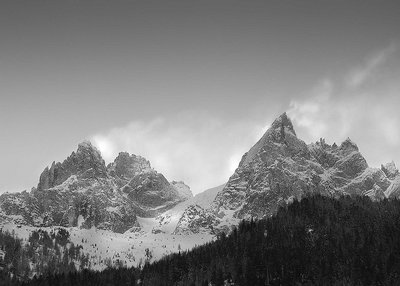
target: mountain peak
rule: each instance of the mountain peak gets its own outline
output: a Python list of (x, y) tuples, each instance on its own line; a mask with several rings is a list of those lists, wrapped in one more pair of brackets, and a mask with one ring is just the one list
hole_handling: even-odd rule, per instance
[(151, 170), (151, 166), (149, 161), (142, 157), (133, 154), (131, 155), (127, 152), (120, 152), (115, 159), (113, 163), (109, 164), (108, 168), (111, 173), (116, 175), (121, 178), (129, 179), (140, 173), (147, 172)]
[(107, 175), (105, 163), (101, 156), (100, 151), (89, 141), (84, 141), (78, 145), (78, 148), (76, 152), (72, 152), (70, 156), (62, 162), (57, 163), (53, 162), (50, 169), (46, 167), (40, 176), (38, 187), (38, 190), (44, 190), (53, 187), (62, 183), (72, 175), (77, 175), (85, 177), (106, 177)]
[(358, 147), (348, 136), (347, 139), (341, 143), (340, 149), (350, 151), (359, 151)]
[(288, 117), (286, 112), (285, 112), (279, 116), (279, 117), (275, 119), (271, 126), (271, 129), (275, 129), (279, 128), (283, 130), (291, 132), (292, 134), (296, 136), (296, 133), (293, 126), (292, 122), (289, 117)]
[(90, 141), (86, 140), (78, 144), (78, 148), (76, 154), (76, 155), (79, 159), (79, 161), (90, 163), (90, 165), (94, 164), (99, 165), (105, 165), (103, 158), (102, 159), (101, 153)]
[(89, 140), (85, 140), (77, 145), (79, 146), (78, 147), (77, 152), (79, 152), (85, 150), (92, 150), (96, 152), (96, 153), (100, 153), (100, 152)]
[(382, 165), (381, 166), (382, 171), (384, 172), (389, 179), (395, 179), (400, 173), (395, 164), (393, 160), (392, 162)]
[(275, 146), (272, 149), (276, 147), (275, 143), (276, 144), (283, 146), (292, 150), (302, 150), (306, 148), (305, 143), (299, 139), (298, 139), (292, 123), (290, 119), (285, 112), (275, 119), (271, 126), (260, 139), (242, 158), (242, 160), (239, 165), (245, 165), (249, 163), (261, 153), (264, 148), (269, 149), (269, 153), (271, 150), (270, 146)]

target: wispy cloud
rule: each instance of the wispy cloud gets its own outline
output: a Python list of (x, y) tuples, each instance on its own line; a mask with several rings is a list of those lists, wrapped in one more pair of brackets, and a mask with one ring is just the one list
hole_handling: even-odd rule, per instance
[(170, 180), (184, 180), (192, 189), (196, 193), (225, 182), (236, 168), (243, 154), (258, 140), (263, 128), (252, 121), (244, 122), (229, 122), (203, 112), (181, 112), (181, 113), (148, 121), (134, 121), (125, 126), (94, 135), (92, 140), (102, 153), (106, 161), (111, 162), (121, 150), (143, 156), (149, 159), (155, 169), (163, 174)]
[(331, 97), (333, 92), (333, 85), (331, 81), (327, 79), (325, 79), (314, 87), (310, 93), (310, 97), (304, 101), (292, 100), (289, 107), (288, 114), (297, 124), (299, 126), (307, 129), (313, 139), (315, 139), (322, 134), (324, 134), (327, 128), (326, 120), (319, 120), (323, 114), (327, 115), (325, 108)]
[(388, 46), (388, 47), (377, 52), (368, 58), (366, 60), (364, 64), (360, 66), (355, 68), (350, 72), (345, 80), (348, 87), (357, 88), (364, 84), (367, 80), (371, 79), (381, 66), (385, 64), (388, 59), (396, 50), (396, 45), (392, 44)]
[(372, 165), (378, 165), (392, 159), (400, 163), (400, 115), (397, 110), (400, 103), (398, 92), (400, 88), (400, 83), (397, 72), (391, 73), (389, 77), (380, 78), (374, 85), (365, 89), (362, 84), (374, 75), (378, 75), (378, 69), (384, 71), (385, 67), (384, 63), (390, 61), (390, 56), (394, 54), (396, 50), (395, 45), (391, 45), (374, 54), (362, 68), (355, 68), (349, 73), (345, 75), (344, 81), (334, 81), (330, 79), (325, 79), (318, 83), (301, 99), (293, 99), (290, 104), (289, 114), (292, 118), (300, 136), (309, 141), (314, 141), (322, 137), (330, 141), (343, 140), (349, 136), (357, 142), (361, 150)]

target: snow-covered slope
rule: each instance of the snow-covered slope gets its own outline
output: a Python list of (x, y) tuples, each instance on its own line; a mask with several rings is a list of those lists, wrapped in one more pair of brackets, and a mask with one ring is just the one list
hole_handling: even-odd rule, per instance
[[(99, 229), (93, 226), (90, 228), (83, 228), (84, 221), (82, 216), (78, 217), (77, 226), (64, 228), (70, 233), (70, 240), (76, 245), (82, 245), (82, 253), (89, 256), (89, 268), (96, 270), (100, 270), (110, 266), (116, 266), (119, 262), (126, 266), (135, 266), (142, 264), (146, 261), (153, 261), (160, 258), (165, 255), (182, 250), (186, 250), (213, 240), (216, 236), (210, 232), (194, 233), (186, 233), (186, 235), (176, 235), (175, 232), (177, 225), (187, 207), (192, 205), (204, 207), (209, 206), (214, 199), (218, 191), (222, 190), (223, 185), (205, 191), (185, 201), (179, 203), (170, 209), (155, 217), (145, 217), (135, 216), (135, 224), (123, 233), (117, 233), (109, 230)], [(22, 225), (11, 221), (1, 220), (0, 225), (0, 229), (12, 231), (26, 243), (31, 231), (41, 229), (50, 232), (59, 226), (38, 227), (27, 225)], [(187, 186), (180, 182), (178, 184), (186, 189), (183, 193), (187, 192)]]
[(181, 250), (185, 250), (212, 240), (215, 235), (207, 233), (182, 236), (173, 234), (179, 221), (187, 207), (191, 204), (205, 206), (211, 204), (221, 187), (213, 188), (193, 197), (189, 186), (180, 181), (168, 182), (164, 176), (151, 168), (150, 162), (142, 157), (121, 152), (114, 161), (106, 167), (99, 151), (89, 142), (84, 142), (78, 145), (78, 150), (61, 163), (54, 163), (45, 169), (40, 176), (38, 187), (29, 192), (15, 193), (7, 193), (0, 196), (0, 229), (12, 231), (26, 242), (31, 231), (41, 229), (50, 233), (54, 228), (62, 227), (69, 231), (71, 241), (76, 245), (81, 245), (83, 253), (89, 255), (89, 267), (98, 270), (121, 262), (127, 266), (137, 265), (146, 261), (160, 258), (164, 255)]
[[(76, 227), (65, 228), (70, 234), (70, 241), (77, 245), (82, 246), (81, 252), (85, 255), (89, 255), (89, 263), (88, 267), (94, 270), (101, 270), (111, 266), (123, 265), (128, 267), (142, 265), (147, 261), (153, 261), (159, 259), (165, 255), (180, 251), (188, 250), (197, 245), (200, 245), (213, 240), (215, 236), (210, 234), (204, 233), (200, 235), (196, 234), (190, 234), (185, 236), (175, 235), (168, 233), (156, 232), (152, 232), (153, 227), (153, 223), (152, 219), (146, 218), (138, 218), (139, 223), (143, 226), (140, 230), (131, 232), (117, 233), (107, 230), (93, 228), (87, 229), (83, 229)], [(27, 244), (29, 236), (33, 230), (38, 230), (38, 227), (22, 225), (17, 226), (13, 223), (0, 224), (0, 229), (14, 233), (18, 237), (22, 239)], [(51, 226), (53, 227), (43, 227), (39, 229), (49, 232), (59, 227)]]
[(212, 202), (215, 198), (218, 192), (223, 189), (224, 185), (222, 185), (204, 191), (200, 193), (188, 200), (180, 203), (171, 209), (161, 214), (155, 218), (155, 230), (167, 233), (180, 233), (176, 229), (181, 227), (179, 223), (188, 207), (193, 207), (206, 208), (211, 205)]

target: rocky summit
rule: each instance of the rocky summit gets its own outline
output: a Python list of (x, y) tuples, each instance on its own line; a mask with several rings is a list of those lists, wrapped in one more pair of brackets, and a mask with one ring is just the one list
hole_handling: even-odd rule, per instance
[(278, 207), (290, 203), (294, 198), (299, 199), (306, 194), (317, 193), (329, 196), (337, 196), (345, 194), (354, 195), (365, 195), (377, 200), (387, 197), (395, 197), (400, 195), (400, 177), (399, 172), (393, 163), (384, 165), (380, 168), (370, 168), (365, 159), (359, 151), (357, 145), (348, 138), (339, 145), (328, 145), (323, 138), (314, 143), (308, 144), (298, 138), (289, 118), (285, 112), (275, 120), (263, 136), (248, 152), (244, 154), (238, 167), (228, 181), (226, 185), (217, 195), (210, 207), (205, 209), (189, 207), (177, 227), (176, 232), (184, 233), (191, 232), (196, 233), (200, 229), (204, 229), (209, 221), (208, 231), (216, 233), (223, 230), (227, 230), (242, 219), (261, 218), (272, 215)]
[(74, 175), (78, 178), (86, 179), (89, 178), (107, 178), (107, 169), (99, 151), (89, 142), (86, 141), (78, 145), (77, 151), (72, 153), (63, 163), (58, 162), (58, 163), (53, 162), (50, 168), (46, 167), (40, 176), (39, 183), (37, 189), (40, 190), (45, 190), (61, 184), (67, 180), (70, 176)]
[(124, 232), (131, 228), (138, 228), (137, 217), (150, 217), (155, 216), (192, 196), (189, 188), (182, 181), (177, 188), (177, 182), (169, 183), (163, 175), (152, 169), (149, 161), (142, 157), (122, 152), (107, 167), (99, 151), (89, 142), (84, 142), (78, 145), (78, 149), (61, 163), (53, 162), (50, 168), (46, 167), (40, 176), (37, 188), (33, 188), (31, 192), (13, 193), (5, 193), (0, 196), (0, 220), (35, 226), (76, 226), (84, 228), (94, 227), (117, 232)]

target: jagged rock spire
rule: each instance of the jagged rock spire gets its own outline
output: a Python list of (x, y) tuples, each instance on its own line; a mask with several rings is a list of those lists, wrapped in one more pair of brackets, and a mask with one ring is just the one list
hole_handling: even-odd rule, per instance
[(250, 163), (253, 159), (259, 155), (262, 150), (266, 148), (266, 146), (271, 146), (275, 143), (279, 143), (283, 146), (290, 147), (294, 150), (306, 149), (305, 143), (297, 138), (293, 125), (290, 119), (285, 112), (274, 120), (271, 126), (265, 133), (262, 137), (243, 157), (240, 165)]
[(107, 177), (107, 172), (105, 164), (100, 152), (97, 148), (88, 141), (84, 141), (78, 145), (77, 151), (72, 153), (68, 158), (61, 163), (53, 163), (50, 169), (47, 166), (40, 176), (38, 187), (38, 190), (42, 190), (47, 189), (62, 183), (69, 177), (72, 175), (76, 175), (88, 177)]
[(353, 151), (359, 151), (358, 146), (348, 137), (345, 141), (341, 143), (340, 149), (344, 150)]
[(296, 136), (296, 132), (295, 131), (292, 123), (286, 112), (285, 112), (282, 114), (277, 118), (276, 118), (272, 124), (270, 129), (278, 129), (278, 127), (281, 131), (281, 133), (285, 133), (282, 131), (288, 131), (292, 133), (292, 134)]

